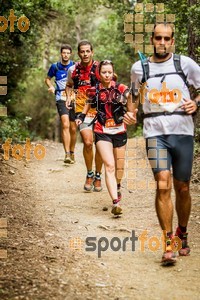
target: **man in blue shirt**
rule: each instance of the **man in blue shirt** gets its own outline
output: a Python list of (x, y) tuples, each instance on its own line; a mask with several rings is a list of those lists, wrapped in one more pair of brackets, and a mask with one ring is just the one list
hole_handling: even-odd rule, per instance
[[(66, 104), (66, 96), (65, 89), (67, 77), (68, 69), (75, 63), (70, 60), (71, 54), (72, 54), (72, 50), (71, 46), (66, 44), (67, 45), (62, 45), (60, 50), (61, 54), (61, 61), (53, 64), (50, 67), (46, 77), (45, 82), (48, 87), (48, 92), (55, 94), (56, 102), (57, 109), (60, 116), (62, 127), (62, 136), (63, 144), (65, 152), (65, 157), (64, 162), (70, 164), (75, 162), (74, 157), (74, 151), (76, 140), (76, 131), (75, 116), (74, 109), (67, 109)], [(51, 79), (55, 76), (55, 81), (56, 87), (53, 86)]]

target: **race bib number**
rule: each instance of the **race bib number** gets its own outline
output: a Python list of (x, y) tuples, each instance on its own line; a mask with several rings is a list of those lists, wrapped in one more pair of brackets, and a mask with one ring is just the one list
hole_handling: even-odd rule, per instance
[(66, 101), (66, 92), (65, 91), (61, 91), (61, 99), (62, 101)]
[(125, 128), (124, 123), (118, 125), (115, 123), (113, 118), (109, 119), (107, 119), (106, 122), (105, 126), (103, 126), (103, 132), (107, 134), (115, 134), (125, 132)]

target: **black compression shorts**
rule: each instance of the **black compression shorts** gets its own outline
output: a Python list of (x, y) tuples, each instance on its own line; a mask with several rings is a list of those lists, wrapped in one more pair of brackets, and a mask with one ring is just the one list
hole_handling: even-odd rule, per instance
[(194, 143), (193, 136), (185, 135), (160, 135), (162, 136), (151, 137), (146, 139), (146, 149), (148, 158), (154, 174), (155, 174), (163, 170), (170, 170), (171, 166), (173, 170), (173, 177), (180, 181), (186, 182), (190, 180), (192, 169), (193, 157), (193, 153)]
[(121, 134), (113, 134), (115, 135), (100, 133), (96, 133), (95, 131), (95, 144), (99, 141), (104, 141), (111, 142), (113, 144), (113, 148), (121, 147), (125, 145), (127, 142), (127, 134), (126, 132)]
[(61, 117), (63, 115), (67, 115), (69, 116), (69, 120), (71, 121), (75, 121), (75, 113), (73, 108), (69, 110), (66, 106), (66, 102), (61, 100), (60, 100), (56, 102), (57, 109), (60, 116)]

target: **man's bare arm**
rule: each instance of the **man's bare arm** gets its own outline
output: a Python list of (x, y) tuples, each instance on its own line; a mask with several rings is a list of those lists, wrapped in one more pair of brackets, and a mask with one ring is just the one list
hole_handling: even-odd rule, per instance
[(184, 104), (180, 107), (183, 109), (184, 109), (187, 114), (192, 114), (196, 112), (199, 106), (198, 102), (200, 102), (200, 95), (198, 95), (194, 100), (188, 99), (182, 99), (184, 100)]
[(49, 78), (48, 76), (45, 80), (46, 85), (48, 86), (48, 90), (49, 92), (54, 94), (55, 92), (55, 88), (52, 83), (51, 80), (50, 76)]

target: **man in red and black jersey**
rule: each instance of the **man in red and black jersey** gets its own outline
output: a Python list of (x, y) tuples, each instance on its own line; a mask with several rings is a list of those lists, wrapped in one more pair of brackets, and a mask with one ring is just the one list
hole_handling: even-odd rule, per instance
[[(97, 62), (93, 60), (93, 48), (90, 42), (83, 40), (78, 45), (78, 54), (81, 60), (69, 69), (67, 81), (66, 86), (67, 102), (66, 104), (69, 109), (73, 100), (75, 104), (75, 112), (77, 117), (81, 113), (85, 105), (87, 98), (87, 89), (95, 85), (98, 81)], [(94, 118), (96, 113), (96, 109), (90, 109), (88, 112), (84, 122), (79, 128), (83, 143), (84, 143), (83, 151), (83, 155), (85, 160), (87, 171), (86, 181), (84, 185), (84, 190), (91, 191), (94, 187), (94, 191), (98, 191), (98, 192), (102, 190), (101, 183), (101, 177), (100, 177), (102, 165), (102, 161), (100, 156), (96, 150), (95, 157), (95, 175), (92, 169), (93, 161), (93, 135), (92, 126), (88, 126)]]

